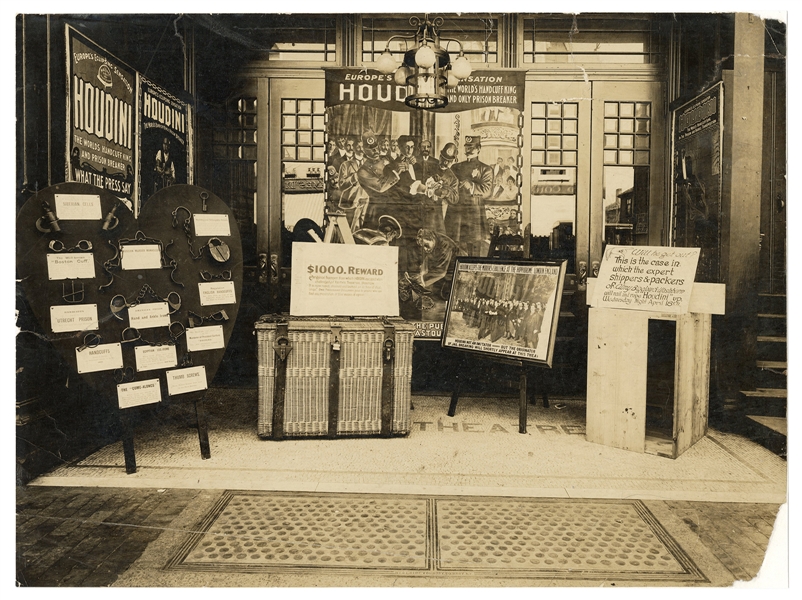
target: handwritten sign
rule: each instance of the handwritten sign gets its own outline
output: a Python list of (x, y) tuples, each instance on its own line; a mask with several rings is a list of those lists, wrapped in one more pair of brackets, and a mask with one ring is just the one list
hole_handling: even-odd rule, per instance
[(54, 280), (77, 279), (93, 279), (95, 276), (95, 269), (93, 255), (90, 251), (82, 253), (58, 254), (47, 253), (48, 280)]
[(207, 385), (205, 368), (202, 364), (201, 366), (179, 369), (166, 372), (169, 396), (196, 391), (201, 391), (207, 389)]
[(121, 246), (121, 266), (122, 270), (152, 269), (158, 269), (162, 268), (161, 257), (161, 250), (160, 246), (153, 244), (130, 244)]
[(223, 282), (217, 282), (199, 283), (199, 293), (201, 306), (228, 304), (236, 304), (234, 281), (225, 281)]
[(199, 237), (204, 236), (231, 236), (230, 226), (227, 214), (194, 214), (195, 235)]
[(122, 349), (120, 343), (112, 343), (108, 344), (103, 344), (93, 347), (86, 347), (82, 349), (76, 347), (76, 354), (77, 372), (80, 374), (100, 371), (111, 370), (123, 367)]
[(399, 316), (398, 285), (398, 248), (391, 246), (362, 246), (350, 244), (293, 243), (290, 313), (299, 316), (342, 315), (365, 316)]
[(189, 352), (225, 348), (223, 328), (220, 324), (215, 326), (193, 327), (186, 330), (187, 348)]
[(155, 302), (137, 305), (128, 309), (129, 326), (134, 327), (139, 329), (164, 326), (169, 328), (170, 322), (168, 303), (164, 302)]
[(143, 346), (136, 346), (135, 351), (136, 367), (138, 372), (166, 368), (171, 368), (177, 366), (177, 360), (176, 349), (174, 345), (152, 346), (147, 345)]
[(161, 401), (161, 392), (159, 378), (143, 381), (126, 383), (117, 385), (118, 405), (120, 409), (122, 409), (149, 404), (157, 403)]
[(102, 219), (102, 212), (100, 196), (88, 194), (55, 194), (55, 206), (57, 217), (63, 220), (98, 220)]
[(98, 319), (97, 304), (87, 304), (85, 305), (57, 306), (50, 306), (51, 316), (51, 328), (54, 333), (97, 330), (99, 326)]
[(595, 287), (591, 305), (595, 307), (638, 310), (676, 314), (687, 313), (700, 252), (698, 248), (634, 246), (611, 246), (606, 248)]

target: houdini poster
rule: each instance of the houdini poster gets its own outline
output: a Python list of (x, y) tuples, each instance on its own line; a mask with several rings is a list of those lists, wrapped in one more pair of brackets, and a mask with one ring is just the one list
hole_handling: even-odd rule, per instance
[(67, 145), (66, 180), (89, 184), (112, 192), (132, 209), (136, 199), (135, 89), (136, 73), (100, 47), (93, 43), (68, 26), (66, 30), (67, 54), (67, 115)]
[(397, 246), (400, 316), (418, 324), (416, 336), (439, 339), (457, 256), (487, 256), (490, 237), (495, 228), (506, 234), (520, 231), (522, 140), (524, 73), (509, 71), (483, 71), (472, 75), (448, 92), (448, 106), (434, 110), (409, 108), (404, 101), (409, 89), (394, 83), (393, 76), (366, 69), (330, 69), (326, 71), (327, 150), (326, 155), (326, 193), (329, 206), (345, 213), (356, 243)]

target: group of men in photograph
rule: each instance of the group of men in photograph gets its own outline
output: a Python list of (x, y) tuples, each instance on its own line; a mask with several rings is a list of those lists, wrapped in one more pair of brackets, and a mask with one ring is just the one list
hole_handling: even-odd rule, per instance
[(501, 340), (505, 343), (515, 344), (527, 348), (536, 349), (544, 317), (544, 306), (542, 302), (513, 299), (501, 299), (482, 296), (474, 293), (466, 298), (462, 298), (457, 301), (456, 312), (461, 312), (464, 323), (477, 330), (476, 339), (481, 340), (488, 338), (492, 343)]

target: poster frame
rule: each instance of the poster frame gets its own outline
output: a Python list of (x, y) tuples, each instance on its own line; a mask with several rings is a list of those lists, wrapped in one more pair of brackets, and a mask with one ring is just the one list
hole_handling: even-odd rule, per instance
[[(441, 347), (460, 350), (504, 360), (519, 360), (541, 365), (551, 368), (553, 363), (555, 343), (567, 265), (567, 261), (535, 261), (472, 257), (457, 257), (454, 273), (454, 282), (447, 305), (441, 340)], [(462, 294), (468, 271), (461, 268), (466, 265), (475, 270), (481, 268), (483, 277), (488, 277), (495, 282), (504, 281), (504, 276), (518, 277), (523, 279), (512, 281), (513, 287), (529, 278), (542, 276), (542, 273), (526, 273), (534, 268), (546, 268), (554, 272), (548, 276), (556, 276), (554, 283), (538, 296), (543, 299), (544, 312), (541, 318), (550, 314), (549, 322), (542, 322), (535, 351), (529, 352), (525, 344), (516, 339), (515, 343), (507, 342), (503, 336), (492, 340), (494, 334), (488, 333), (492, 343), (473, 344), (471, 339), (468, 346), (451, 339), (449, 333), (458, 327), (465, 328), (456, 322), (456, 313), (461, 313), (460, 319), (464, 319), (465, 298)], [(536, 348), (545, 347), (545, 354), (541, 357), (536, 356)], [(476, 342), (480, 342), (485, 336), (479, 337), (481, 325), (477, 324)], [(479, 321), (478, 309), (474, 308), (474, 318)], [(540, 336), (547, 335), (546, 341), (541, 343)], [(536, 299), (532, 298), (525, 301), (535, 303)], [(525, 298), (518, 298), (520, 302)]]

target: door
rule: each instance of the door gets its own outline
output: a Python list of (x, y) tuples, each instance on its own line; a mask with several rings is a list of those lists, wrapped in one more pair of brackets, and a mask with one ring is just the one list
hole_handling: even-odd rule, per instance
[(785, 72), (767, 72), (765, 76), (764, 89), (764, 132), (763, 151), (764, 175), (762, 185), (760, 235), (760, 292), (771, 294), (785, 294), (786, 288), (786, 130), (786, 103)]
[(569, 261), (568, 270), (582, 280), (584, 274), (595, 276), (605, 243), (623, 244), (660, 245), (663, 239), (663, 227), (665, 172), (664, 163), (665, 113), (661, 83), (652, 82), (613, 82), (607, 81), (551, 82), (527, 82), (527, 107), (529, 118), (526, 125), (531, 165), (528, 184), (530, 192), (529, 215), (536, 246), (547, 243), (553, 258), (564, 258)]
[(258, 248), (269, 274), (270, 309), (275, 312), (287, 312), (289, 308), (291, 247), (294, 226), (301, 218), (310, 218), (322, 227), (324, 209), (323, 174), (325, 167), (325, 127), (324, 82), (321, 72), (306, 78), (270, 77), (259, 81), (259, 122), (270, 124), (267, 128), (259, 128), (258, 221)]

